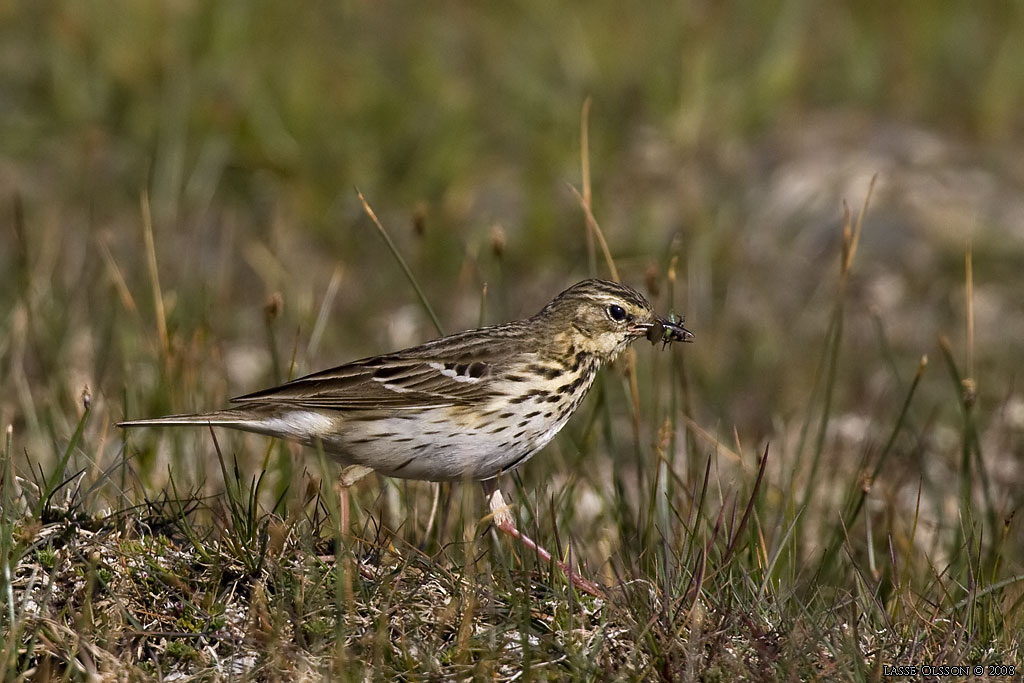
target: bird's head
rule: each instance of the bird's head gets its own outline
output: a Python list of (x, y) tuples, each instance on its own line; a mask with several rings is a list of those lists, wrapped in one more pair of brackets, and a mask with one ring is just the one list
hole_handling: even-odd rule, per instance
[(647, 299), (636, 289), (614, 282), (589, 278), (576, 284), (561, 293), (538, 314), (556, 329), (565, 330), (574, 346), (605, 361), (614, 360), (629, 343), (646, 336), (653, 341), (692, 341), (693, 335), (677, 321), (666, 319), (656, 315)]

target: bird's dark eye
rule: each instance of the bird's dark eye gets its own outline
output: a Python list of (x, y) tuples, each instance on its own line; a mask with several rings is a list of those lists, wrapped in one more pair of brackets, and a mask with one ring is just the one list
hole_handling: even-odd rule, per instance
[(615, 321), (623, 321), (626, 317), (626, 312), (624, 308), (618, 305), (613, 304), (608, 307), (607, 311), (609, 316)]

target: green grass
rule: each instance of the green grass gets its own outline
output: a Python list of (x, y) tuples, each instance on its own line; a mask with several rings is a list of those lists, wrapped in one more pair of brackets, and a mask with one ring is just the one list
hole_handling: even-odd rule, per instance
[[(1019, 378), (1024, 248), (1019, 237), (1020, 17), (1012, 5), (825, 8), (794, 2), (625, 11), (618, 3), (396, 9), (347, 3), (303, 12), (270, 3), (225, 2), (210, 6), (54, 4), (1, 9), (0, 228), (0, 668), (0, 679), (78, 680), (122, 673), (130, 680), (221, 679), (881, 680), (884, 665), (1014, 664), (1020, 681), (1024, 561), (1019, 464), (1024, 456), (1024, 407)], [(685, 313), (697, 343), (663, 350), (638, 343), (632, 375), (625, 359), (609, 369), (561, 436), (503, 484), (525, 531), (610, 588), (604, 601), (574, 592), (559, 573), (488, 529), (478, 486), (367, 478), (353, 488), (345, 527), (333, 468), (313, 451), (253, 436), (198, 429), (119, 432), (116, 420), (210, 408), (275, 381), (460, 329), (531, 314), (571, 282), (608, 271), (570, 184), (581, 191), (580, 109), (589, 95), (591, 204), (623, 280), (647, 290), (659, 311)], [(356, 186), (379, 215), (381, 232), (365, 214)], [(879, 180), (866, 214), (860, 209), (874, 172)], [(843, 199), (855, 208), (844, 238)]]

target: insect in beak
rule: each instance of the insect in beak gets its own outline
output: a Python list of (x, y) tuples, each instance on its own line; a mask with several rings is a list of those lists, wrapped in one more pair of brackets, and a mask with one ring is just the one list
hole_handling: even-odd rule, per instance
[(661, 341), (664, 347), (674, 342), (692, 342), (694, 338), (693, 334), (683, 326), (684, 319), (671, 312), (668, 318), (656, 317), (654, 322), (647, 325), (646, 338), (653, 344)]

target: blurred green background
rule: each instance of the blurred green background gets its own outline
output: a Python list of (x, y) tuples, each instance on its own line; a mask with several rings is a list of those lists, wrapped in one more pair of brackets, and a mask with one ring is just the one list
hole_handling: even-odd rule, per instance
[[(284, 378), (294, 355), (296, 374), (425, 340), (436, 333), (355, 196), (362, 190), (407, 258), (449, 331), (531, 314), (564, 287), (591, 274), (583, 216), (571, 187), (580, 187), (580, 117), (588, 96), (594, 209), (625, 280), (650, 292), (658, 307), (684, 313), (698, 343), (683, 349), (697, 424), (752, 451), (773, 439), (784, 455), (815, 405), (819, 365), (837, 287), (843, 201), (858, 212), (873, 174), (879, 179), (851, 278), (830, 439), (840, 459), (884, 441), (922, 354), (934, 359), (912, 414), (919, 440), (909, 440), (893, 480), (914, 488), (921, 477), (938, 488), (959, 466), (957, 396), (938, 360), (938, 335), (948, 335), (956, 358), (976, 382), (983, 431), (1005, 511), (1018, 507), (1024, 407), (1019, 381), (1024, 255), (1024, 46), (1020, 3), (617, 2), (476, 4), (202, 2), (7, 2), (0, 5), (0, 357), (0, 418), (14, 426), (15, 451), (45, 461), (52, 445), (73, 433), (86, 385), (99, 418), (89, 423), (91, 438), (112, 438), (119, 418), (219, 407), (227, 398)], [(142, 194), (151, 201), (155, 250), (168, 327), (167, 349), (162, 351), (143, 241)], [(974, 253), (976, 342), (968, 359), (963, 264), (968, 244)], [(268, 319), (265, 306), (277, 296), (281, 304)], [(678, 258), (672, 288), (664, 275)], [(641, 370), (656, 363), (644, 348)]]

